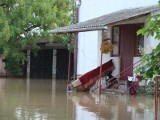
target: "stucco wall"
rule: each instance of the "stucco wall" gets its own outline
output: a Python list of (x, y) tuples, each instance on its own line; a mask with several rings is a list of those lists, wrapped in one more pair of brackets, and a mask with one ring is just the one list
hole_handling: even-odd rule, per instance
[(78, 57), (77, 74), (80, 75), (81, 75), (90, 70), (96, 67), (97, 67), (97, 62), (98, 62), (97, 60), (98, 56), (97, 52), (98, 46), (97, 48), (98, 44), (98, 40), (95, 38), (98, 38), (98, 32), (96, 31), (94, 32), (89, 32), (81, 33), (79, 34), (78, 49)]
[[(150, 36), (146, 37), (148, 36), (143, 37), (145, 38), (144, 44), (145, 42), (144, 51), (146, 53), (152, 52), (151, 51), (152, 49), (156, 47), (156, 46), (160, 41), (159, 41), (155, 39), (153, 38), (155, 37)], [(151, 14), (151, 15), (160, 14), (160, 10), (152, 13)], [(147, 24), (146, 22), (145, 24)]]
[[(158, 0), (81, 0), (82, 2), (82, 3), (79, 9), (79, 22), (81, 22), (106, 14), (123, 9), (128, 8), (132, 8), (149, 5), (153, 5), (158, 3)], [(96, 32), (87, 32), (79, 33), (78, 52), (78, 59), (77, 74), (80, 75), (81, 75), (93, 69), (98, 66), (99, 66), (100, 62), (100, 51), (98, 46), (101, 44), (100, 36), (98, 31), (94, 31)], [(157, 43), (156, 41), (151, 42), (153, 38), (147, 38), (147, 41), (145, 42), (146, 46), (147, 44), (155, 46)], [(107, 58), (107, 56), (103, 56), (103, 62), (109, 59), (109, 54)], [(118, 65), (118, 58), (114, 58), (116, 62), (115, 64)], [(118, 67), (117, 70), (116, 69), (115, 74), (120, 71)]]

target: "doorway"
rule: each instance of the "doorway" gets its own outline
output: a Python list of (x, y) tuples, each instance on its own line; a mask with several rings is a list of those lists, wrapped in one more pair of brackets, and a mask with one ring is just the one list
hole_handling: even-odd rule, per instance
[(130, 76), (133, 76), (133, 64), (134, 56), (140, 56), (140, 54), (138, 48), (139, 46), (144, 47), (144, 37), (142, 36), (137, 36), (137, 31), (145, 25), (143, 24), (124, 24), (126, 25), (122, 25), (114, 26), (112, 30), (112, 41), (113, 47), (112, 56), (115, 57), (119, 57), (120, 59), (120, 72), (122, 77), (119, 79), (123, 80), (127, 80), (128, 78), (126, 77)]
[[(123, 77), (120, 79), (124, 80), (127, 80), (127, 76), (133, 76), (133, 69), (132, 64), (133, 66), (134, 49), (135, 43), (134, 41), (136, 41), (136, 31), (135, 27), (136, 29), (135, 25), (124, 25), (120, 26), (120, 31), (121, 29), (120, 36), (120, 67), (121, 65), (120, 70), (120, 72), (122, 72), (121, 76)], [(123, 72), (124, 71), (126, 72)]]

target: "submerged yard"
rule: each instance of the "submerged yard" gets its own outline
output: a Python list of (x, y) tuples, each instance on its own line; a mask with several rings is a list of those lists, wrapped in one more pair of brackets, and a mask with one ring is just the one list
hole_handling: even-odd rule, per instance
[(123, 94), (114, 94), (116, 93), (108, 94), (103, 94), (99, 97), (97, 94), (91, 93), (74, 92), (70, 93), (66, 92), (66, 80), (58, 80), (38, 79), (34, 79), (28, 80), (24, 79), (20, 79), (0, 78), (0, 120), (154, 120), (154, 96), (133, 95)]

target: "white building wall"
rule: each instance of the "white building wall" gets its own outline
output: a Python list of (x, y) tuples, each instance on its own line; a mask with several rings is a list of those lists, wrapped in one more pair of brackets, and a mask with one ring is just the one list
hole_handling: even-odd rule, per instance
[(91, 70), (97, 66), (97, 60), (98, 56), (97, 52), (98, 46), (97, 48), (98, 44), (98, 40), (95, 38), (98, 38), (98, 32), (96, 31), (92, 32), (89, 32), (79, 33), (78, 50), (78, 57), (77, 74), (80, 75), (81, 75), (90, 70)]
[[(153, 5), (158, 3), (158, 0), (81, 0), (82, 2), (82, 3), (79, 9), (79, 22), (81, 22), (85, 21), (89, 19), (95, 18), (100, 16), (103, 15), (116, 11), (127, 8), (133, 8), (142, 6)], [(79, 33), (78, 50), (78, 59), (77, 74), (80, 75), (81, 75), (93, 69), (98, 66), (99, 66), (100, 62), (100, 48), (96, 47), (99, 46), (100, 46), (101, 41), (98, 34), (99, 34), (97, 31), (95, 32), (87, 32)], [(153, 38), (147, 38), (146, 44), (149, 44), (155, 46), (156, 43), (158, 42), (154, 43), (156, 41), (150, 40)], [(105, 61), (107, 60), (109, 55), (105, 55), (104, 60)], [(118, 58), (115, 58), (114, 57), (115, 61), (119, 61), (118, 60)], [(116, 73), (117, 73), (119, 68), (118, 68)], [(118, 65), (118, 62), (115, 63)]]
[[(156, 46), (160, 41), (154, 39), (154, 37), (150, 36), (146, 37), (148, 36), (145, 36), (145, 39), (144, 43), (145, 41), (144, 52), (147, 53), (151, 52), (152, 49), (156, 47)], [(160, 14), (160, 10), (158, 11), (157, 11), (153, 13), (151, 13), (152, 15), (159, 14)], [(147, 23), (146, 22), (146, 24), (147, 24)]]
[[(147, 37), (145, 34), (144, 39), (144, 53), (146, 54), (151, 52), (153, 48), (154, 49), (160, 42), (160, 41), (156, 40), (154, 37), (150, 36)], [(140, 57), (134, 57), (133, 64), (140, 60)], [(155, 11), (157, 12), (151, 13), (151, 15), (160, 14), (160, 11)], [(147, 23), (148, 22), (144, 23), (147, 24)], [(134, 75), (135, 77), (135, 74)]]

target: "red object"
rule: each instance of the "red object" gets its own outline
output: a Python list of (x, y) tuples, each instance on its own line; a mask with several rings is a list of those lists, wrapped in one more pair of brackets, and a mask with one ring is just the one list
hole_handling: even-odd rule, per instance
[(136, 90), (132, 89), (130, 89), (130, 94), (132, 95), (136, 94)]
[[(100, 77), (100, 66), (86, 73), (79, 78), (79, 80), (80, 80), (82, 84), (85, 89), (88, 88), (94, 84), (96, 80), (98, 80)], [(115, 68), (113, 64), (112, 59), (107, 62), (103, 64), (102, 64), (101, 68), (102, 66), (101, 73), (102, 71), (102, 76), (101, 77), (105, 76), (104, 75), (104, 71), (108, 70), (109, 71), (113, 71)]]
[(129, 91), (131, 95), (133, 95), (137, 93), (136, 90), (137, 88), (138, 90), (139, 86), (138, 82), (133, 82), (131, 86), (130, 91)]
[(132, 87), (137, 88), (135, 89), (139, 88), (139, 86), (138, 82), (134, 82), (132, 85)]

